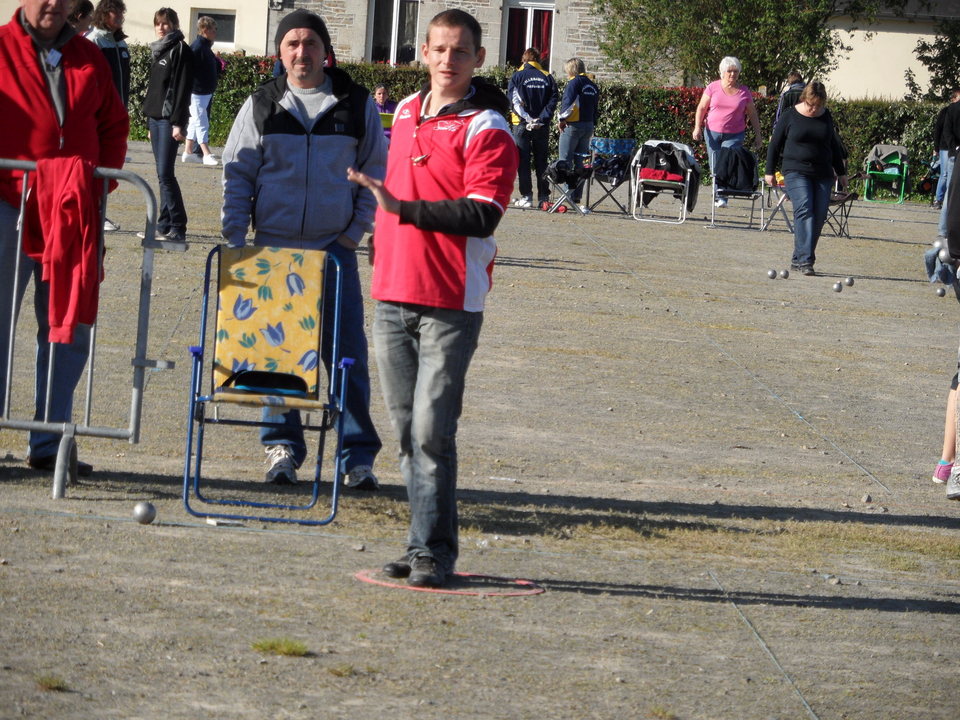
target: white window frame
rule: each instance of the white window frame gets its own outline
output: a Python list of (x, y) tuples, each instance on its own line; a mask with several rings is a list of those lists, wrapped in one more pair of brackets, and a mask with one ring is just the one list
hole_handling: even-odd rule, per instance
[[(397, 45), (397, 35), (399, 27), (399, 11), (401, 3), (408, 0), (392, 0), (390, 35), (389, 43), (390, 47), (389, 56), (386, 61), (391, 65), (397, 65), (397, 54), (399, 49)], [(368, 48), (365, 54), (368, 60), (372, 61), (376, 7), (376, 0), (370, 0), (368, 6)], [(414, 61), (418, 60), (418, 52), (419, 46), (415, 40), (419, 36), (421, 4), (423, 0), (416, 0), (415, 4), (416, 8), (416, 30), (414, 36)]]
[(551, 71), (556, 69), (554, 54), (557, 16), (556, 2), (539, 2), (535, 0), (506, 0), (503, 5), (501, 41), (500, 64), (504, 66), (507, 62), (509, 23), (510, 9), (525, 9), (530, 11), (527, 17), (527, 26), (525, 32), (524, 48), (530, 47), (532, 43), (532, 34), (535, 9), (550, 11), (552, 15), (550, 35), (550, 61)]
[(237, 28), (237, 11), (232, 9), (214, 8), (205, 8), (191, 11), (191, 20), (190, 33), (184, 33), (187, 44), (191, 44), (197, 35), (197, 23), (200, 17), (204, 16), (225, 15), (232, 15), (234, 18), (234, 40), (231, 42), (222, 42), (219, 39), (213, 43), (213, 49), (220, 50), (232, 51), (236, 48)]

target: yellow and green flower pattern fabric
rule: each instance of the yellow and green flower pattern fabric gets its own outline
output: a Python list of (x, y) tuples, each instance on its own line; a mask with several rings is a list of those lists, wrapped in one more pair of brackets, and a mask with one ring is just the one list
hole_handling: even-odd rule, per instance
[(325, 255), (323, 251), (266, 247), (246, 246), (239, 248), (222, 248), (220, 260), (216, 339), (213, 367), (214, 387), (220, 387), (234, 373), (241, 370), (258, 370), (294, 374), (305, 379), (310, 395), (317, 395), (319, 377), (322, 294)]

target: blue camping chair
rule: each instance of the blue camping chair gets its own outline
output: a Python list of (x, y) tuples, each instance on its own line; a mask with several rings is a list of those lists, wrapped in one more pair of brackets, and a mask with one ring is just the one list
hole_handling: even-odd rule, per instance
[[(198, 346), (190, 347), (193, 359), (184, 472), (183, 505), (190, 514), (208, 518), (323, 525), (333, 521), (337, 511), (342, 470), (342, 435), (347, 378), (352, 360), (340, 357), (341, 271), (337, 258), (322, 251), (250, 246), (235, 248), (217, 246), (209, 253), (206, 264)], [(319, 423), (306, 417), (302, 428), (319, 434), (317, 457), (308, 496), (302, 491), (291, 502), (247, 498), (247, 490), (220, 483), (215, 496), (202, 481), (202, 465), (206, 430), (220, 424), (250, 428), (279, 427), (283, 424), (261, 417), (264, 408), (320, 414)], [(324, 517), (290, 516), (291, 511), (310, 511), (318, 502), (327, 431), (335, 427), (337, 439), (332, 456), (332, 487), (329, 513)], [(325, 377), (320, 343), (326, 333), (330, 341), (329, 383)], [(215, 329), (207, 331), (210, 309), (216, 313)], [(212, 510), (195, 510), (193, 500), (212, 506)], [(256, 512), (227, 512), (236, 507), (251, 508)]]

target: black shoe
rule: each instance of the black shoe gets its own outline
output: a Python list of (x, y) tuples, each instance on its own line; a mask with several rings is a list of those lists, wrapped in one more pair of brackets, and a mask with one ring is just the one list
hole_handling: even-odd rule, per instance
[(407, 581), (410, 586), (416, 587), (439, 588), (445, 585), (447, 578), (447, 573), (437, 562), (434, 558), (427, 556), (417, 556), (412, 560), (410, 568), (410, 574)]
[(397, 561), (387, 563), (382, 568), (383, 574), (391, 578), (401, 579), (409, 577), (411, 573), (411, 566), (406, 560), (402, 559)]
[(805, 265), (800, 268), (801, 274), (805, 276), (815, 276), (816, 274), (815, 270), (813, 265)]
[(791, 263), (790, 268), (789, 266), (790, 271), (795, 271), (799, 272), (801, 270), (801, 266)]
[(931, 202), (931, 206), (935, 209), (939, 209), (938, 210), (942, 209), (942, 202), (938, 201)]
[(158, 235), (156, 239), (170, 242), (181, 243), (186, 243), (185, 231), (176, 231), (172, 230), (168, 232)]
[[(55, 470), (57, 454), (35, 458), (33, 457), (28, 458), (28, 464), (31, 468), (47, 472), (51, 472)], [(93, 471), (92, 465), (78, 460), (77, 465), (77, 472), (78, 476), (86, 477), (91, 475)]]

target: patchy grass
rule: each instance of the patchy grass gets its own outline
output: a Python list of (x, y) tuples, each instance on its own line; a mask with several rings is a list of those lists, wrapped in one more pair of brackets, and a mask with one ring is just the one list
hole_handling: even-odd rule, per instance
[(57, 675), (49, 674), (45, 674), (35, 677), (36, 686), (41, 690), (47, 692), (69, 692), (69, 687), (65, 680)]
[(255, 641), (250, 647), (259, 652), (268, 653), (282, 656), (297, 657), (303, 657), (308, 655), (308, 650), (305, 644), (299, 641), (288, 638), (270, 638)]
[[(856, 554), (855, 565), (867, 571), (922, 573), (948, 580), (960, 579), (960, 543), (943, 529), (885, 522), (884, 515), (850, 511), (848, 521), (842, 513), (825, 512), (822, 519), (811, 510), (811, 519), (798, 519), (788, 508), (773, 511), (781, 517), (755, 515), (746, 506), (741, 514), (711, 516), (709, 506), (704, 506), (704, 513), (671, 514), (669, 503), (655, 511), (638, 513), (617, 507), (616, 503), (586, 500), (575, 507), (466, 502), (460, 507), (461, 535), (464, 542), (503, 547), (528, 547), (538, 550), (572, 550), (581, 545), (585, 552), (630, 550), (667, 557), (691, 554), (703, 558), (720, 558), (740, 564), (790, 566), (799, 568), (833, 566), (839, 573)], [(378, 497), (352, 501), (344, 516), (352, 531), (359, 536), (406, 528), (408, 511), (403, 497)]]
[(352, 677), (358, 674), (357, 670), (353, 665), (346, 663), (341, 663), (327, 668), (328, 673), (337, 677), (343, 678), (348, 677)]
[(677, 716), (672, 712), (660, 706), (652, 706), (647, 712), (650, 719), (657, 720), (676, 720)]

